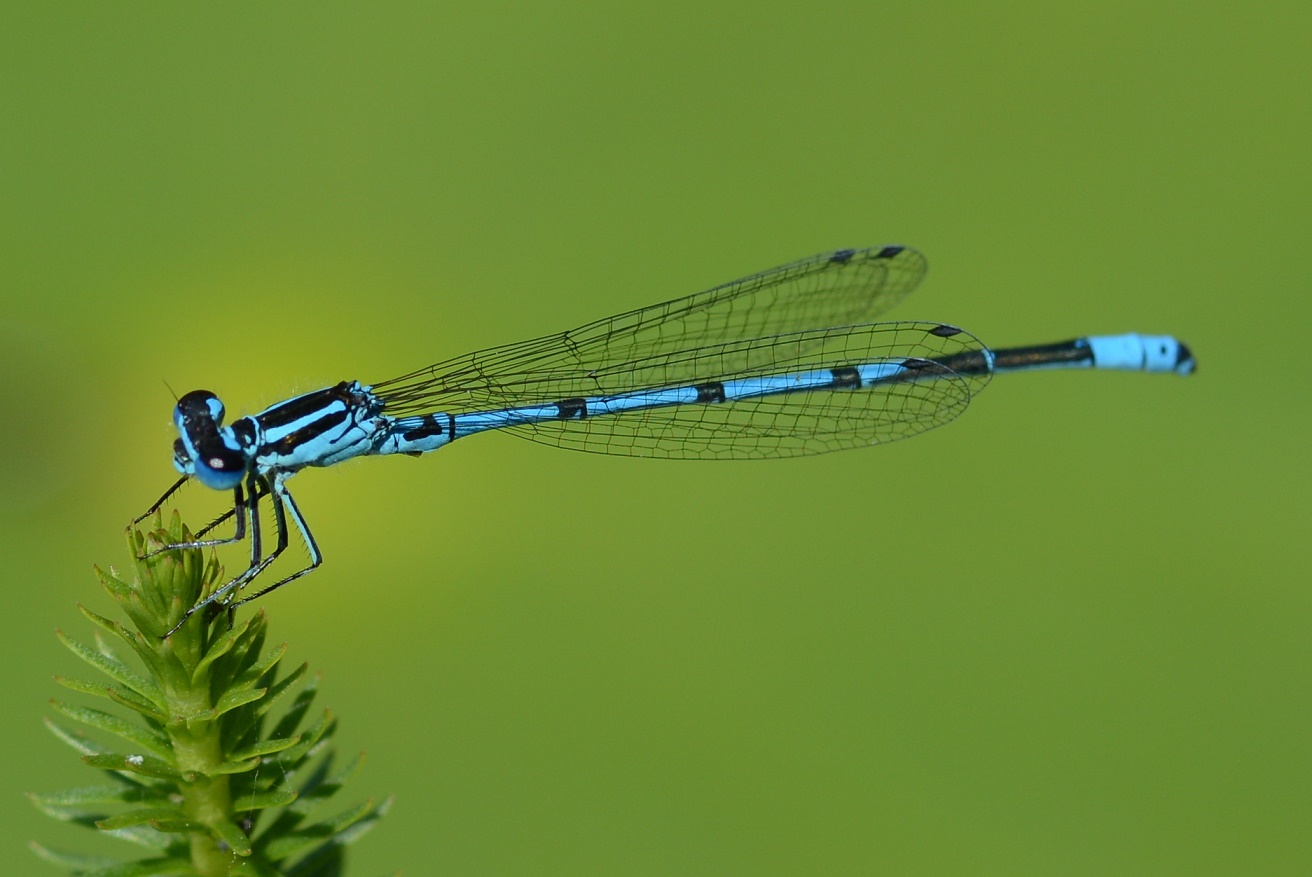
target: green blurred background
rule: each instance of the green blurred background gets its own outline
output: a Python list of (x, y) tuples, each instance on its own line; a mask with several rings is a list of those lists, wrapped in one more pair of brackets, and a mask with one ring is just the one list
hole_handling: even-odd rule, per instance
[[(78, 670), (51, 630), (90, 634), (74, 602), (106, 610), (90, 565), (126, 563), (121, 528), (171, 483), (171, 390), (214, 389), (237, 415), (342, 378), (377, 381), (439, 359), (680, 295), (828, 248), (905, 242), (929, 254), (931, 278), (896, 316), (957, 322), (996, 346), (1131, 330), (1180, 334), (1200, 357), (1196, 378), (1054, 373), (998, 379), (961, 421), (910, 443), (782, 463), (667, 463), (573, 454), (493, 435), (417, 460), (391, 457), (303, 475), (292, 484), (328, 558), (320, 573), (264, 601), (276, 633), (323, 675), (324, 700), (341, 715), (343, 749), (370, 753), (352, 793), (397, 794), (393, 815), (355, 851), (353, 873), (462, 874), (1304, 874), (1312, 869), (1307, 553), (1309, 390), (1309, 12), (1306, 3), (737, 4), (253, 4), (212, 12), (172, 3), (9, 5), (0, 28), (0, 544), (4, 559), (6, 700), (0, 734), (10, 765), (0, 800), (0, 859), (6, 873), (53, 873), (23, 849), (28, 838), (87, 849), (97, 842), (36, 813), (20, 793), (92, 782), (91, 773), (40, 727), (51, 674)], [(201, 522), (223, 499), (196, 486), (181, 498), (188, 519)]]

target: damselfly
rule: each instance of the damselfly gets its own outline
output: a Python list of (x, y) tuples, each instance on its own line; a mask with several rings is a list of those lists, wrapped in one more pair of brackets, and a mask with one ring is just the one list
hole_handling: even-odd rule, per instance
[[(934, 322), (870, 322), (910, 294), (927, 270), (925, 259), (912, 248), (889, 246), (822, 254), (679, 299), (613, 316), (565, 332), (467, 354), (381, 383), (344, 382), (290, 399), (224, 427), (224, 406), (213, 392), (199, 390), (184, 394), (175, 407), (174, 465), (182, 477), (133, 524), (156, 512), (188, 478), (233, 494), (233, 508), (188, 542), (167, 546), (163, 551), (230, 544), (250, 537), (250, 566), (188, 611), (183, 620), (208, 605), (233, 608), (293, 581), (321, 565), (322, 554), (287, 487), (288, 478), (305, 467), (324, 467), (358, 456), (396, 454), (418, 456), (474, 434), (498, 429), (542, 443), (593, 452), (651, 457), (716, 459), (786, 457), (885, 443), (926, 432), (955, 418), (996, 373), (1055, 368), (1100, 368), (1190, 374), (1195, 364), (1188, 347), (1170, 336), (1094, 336), (1048, 345), (992, 350), (958, 327)], [(236, 595), (283, 553), (289, 543), (288, 516), (308, 546), (309, 565), (246, 597)], [(278, 541), (272, 552), (263, 553), (258, 503), (269, 497)], [(235, 516), (234, 536), (203, 539), (212, 526)]]

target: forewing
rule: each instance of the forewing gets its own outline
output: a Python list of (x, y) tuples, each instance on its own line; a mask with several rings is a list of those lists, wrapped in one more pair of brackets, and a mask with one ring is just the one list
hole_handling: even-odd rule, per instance
[[(922, 255), (909, 248), (891, 246), (821, 254), (692, 295), (599, 320), (573, 330), (471, 353), (374, 385), (389, 414), (400, 415), (446, 411), (470, 411), (546, 402), (567, 396), (623, 391), (652, 373), (652, 363), (716, 345), (870, 322), (903, 299), (920, 281), (928, 267)], [(752, 360), (764, 368), (778, 346), (758, 344)], [(820, 336), (812, 336), (793, 344), (813, 344)], [(633, 364), (647, 362), (646, 372)]]

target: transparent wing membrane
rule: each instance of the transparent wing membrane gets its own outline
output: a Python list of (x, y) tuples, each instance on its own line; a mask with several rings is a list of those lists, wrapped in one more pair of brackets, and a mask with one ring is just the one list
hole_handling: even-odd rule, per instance
[(544, 444), (593, 452), (674, 458), (751, 458), (791, 456), (882, 443), (914, 435), (952, 420), (987, 382), (989, 373), (957, 374), (944, 361), (984, 349), (969, 333), (936, 334), (939, 324), (903, 322), (869, 323), (902, 300), (922, 279), (927, 265), (921, 254), (908, 248), (885, 247), (826, 253), (683, 298), (600, 320), (573, 330), (461, 356), (374, 386), (390, 415), (499, 410), (825, 369), (917, 360), (916, 379), (901, 378), (858, 389), (818, 388), (725, 401), (663, 406), (574, 419), (545, 420), (505, 427), (506, 431)]
[(547, 399), (593, 398), (680, 386), (749, 385), (752, 379), (884, 364), (912, 366), (895, 377), (859, 388), (823, 387), (719, 401), (672, 405), (579, 419), (546, 420), (507, 428), (512, 433), (547, 445), (601, 453), (673, 458), (753, 458), (794, 456), (889, 442), (917, 434), (954, 419), (989, 379), (988, 372), (966, 375), (956, 373), (941, 361), (983, 349), (977, 339), (961, 330), (948, 337), (934, 334), (938, 323), (881, 323), (749, 339), (620, 364), (584, 378), (535, 374), (521, 377), (511, 389), (516, 398)]
[[(627, 363), (658, 361), (661, 357), (685, 357), (701, 348), (736, 341), (869, 322), (899, 303), (921, 281), (928, 267), (923, 255), (909, 248), (885, 247), (824, 253), (685, 297), (598, 320), (573, 330), (466, 354), (372, 386), (394, 416), (442, 410), (475, 410), (551, 401), (550, 394), (530, 395), (528, 388), (540, 393), (544, 375), (552, 385), (583, 387), (591, 376), (602, 373), (619, 382), (612, 391), (635, 387), (640, 381), (622, 378)], [(761, 343), (756, 357), (759, 363), (774, 347)], [(592, 385), (607, 393), (606, 384)]]

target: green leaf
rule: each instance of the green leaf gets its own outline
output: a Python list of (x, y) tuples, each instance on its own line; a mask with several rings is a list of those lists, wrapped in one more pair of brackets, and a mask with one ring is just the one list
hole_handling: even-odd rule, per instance
[(253, 686), (260, 682), (261, 677), (280, 661), (288, 649), (288, 644), (284, 642), (261, 659), (253, 663), (234, 680), (231, 687), (235, 689)]
[(109, 683), (96, 682), (58, 675), (53, 677), (55, 682), (66, 688), (77, 692), (94, 696), (108, 698), (110, 687)]
[(209, 834), (209, 828), (204, 824), (184, 818), (159, 818), (150, 821), (150, 825), (157, 831), (174, 834)]
[(111, 714), (98, 710), (66, 704), (52, 699), (49, 703), (53, 709), (67, 717), (118, 736), (170, 761), (174, 758), (172, 748), (167, 738), (148, 729)]
[[(84, 757), (95, 756), (109, 752), (104, 747), (79, 732), (66, 728), (54, 721), (47, 718), (44, 723), (55, 735), (73, 748)], [(133, 786), (145, 786), (155, 789), (158, 780), (125, 772), (111, 774), (115, 779)]]
[(332, 832), (322, 825), (281, 834), (262, 846), (261, 852), (272, 861), (280, 862), (306, 852), (331, 841)]
[(286, 877), (283, 871), (258, 857), (252, 857), (235, 861), (229, 873), (233, 877)]
[(336, 841), (344, 845), (349, 845), (357, 841), (375, 827), (390, 810), (394, 800), (394, 796), (389, 796), (372, 812), (338, 832)]
[(308, 663), (302, 663), (286, 677), (267, 689), (258, 689), (262, 694), (267, 691), (258, 707), (247, 715), (237, 717), (225, 730), (224, 739), (237, 745), (256, 724), (272, 707), (305, 673), (308, 668)]
[(162, 711), (165, 703), (163, 693), (153, 682), (136, 674), (125, 664), (88, 647), (68, 637), (61, 631), (56, 631), (56, 635), (64, 645), (85, 661), (128, 688), (155, 704)]
[[(325, 709), (318, 720), (301, 734), (301, 742), (280, 754), (276, 762), (286, 770), (294, 769), (309, 753), (312, 748), (322, 739), (326, 736), (331, 736), (330, 731), (333, 725), (331, 712)], [(284, 722), (280, 722), (274, 733), (284, 728)]]
[(252, 852), (250, 840), (240, 828), (231, 822), (222, 822), (215, 825), (210, 826), (210, 830), (235, 853), (240, 856), (250, 856)]
[(82, 872), (94, 869), (103, 869), (117, 864), (117, 860), (101, 857), (54, 850), (33, 841), (28, 843), (29, 849), (39, 858), (52, 864), (74, 871)]
[(266, 713), (282, 696), (304, 676), (308, 669), (308, 662), (303, 662), (293, 671), (269, 689), (269, 696), (261, 706), (260, 713)]
[[(132, 598), (134, 594), (134, 589), (116, 575), (114, 571), (106, 572), (98, 566), (93, 566), (94, 572), (100, 580), (103, 586), (117, 602), (121, 603)], [(139, 550), (134, 547), (134, 551)]]
[(110, 660), (123, 663), (122, 659), (111, 644), (104, 636), (102, 631), (93, 631), (93, 635), (97, 650), (101, 655)]
[(311, 796), (317, 799), (326, 799), (340, 790), (364, 763), (365, 753), (360, 752), (338, 772), (327, 778), (319, 777), (313, 778), (313, 786), (308, 780), (302, 790), (303, 795)]
[(194, 877), (196, 871), (189, 859), (177, 858), (166, 858), (119, 865), (100, 870), (88, 872), (78, 877)]
[(99, 744), (80, 732), (67, 728), (51, 719), (47, 718), (45, 722), (47, 728), (81, 755), (94, 755), (109, 751)]
[(28, 793), (27, 797), (40, 807), (72, 807), (121, 803), (135, 804), (156, 803), (162, 804), (167, 802), (167, 797), (139, 787), (107, 785), (74, 788), (51, 793)]
[(244, 812), (285, 806), (295, 801), (298, 796), (296, 791), (288, 789), (280, 789), (267, 792), (251, 794), (238, 798), (233, 802), (232, 809), (236, 812)]
[(291, 823), (286, 827), (290, 828), (300, 823), (308, 812), (321, 802), (327, 800), (339, 792), (347, 780), (363, 762), (363, 753), (358, 754), (346, 768), (336, 773), (331, 773), (333, 758), (331, 753), (302, 782), (300, 788), (300, 797), (296, 803), (288, 808), (284, 814)]
[(240, 637), (244, 635), (250, 625), (249, 619), (228, 630), (210, 645), (205, 655), (198, 664), (192, 675), (192, 683), (195, 684), (202, 680), (212, 664), (230, 652)]
[(242, 773), (256, 769), (261, 765), (262, 761), (259, 757), (236, 761), (227, 761), (209, 770), (210, 775), (226, 775)]
[(235, 752), (229, 757), (234, 761), (242, 760), (253, 757), (266, 755), (283, 751), (297, 744), (301, 739), (299, 735), (295, 737), (279, 739), (268, 739)]
[(103, 630), (126, 640), (131, 639), (131, 633), (120, 624), (91, 610), (79, 602), (77, 607), (81, 614)]
[(276, 820), (267, 830), (262, 840), (268, 842), (277, 837), (287, 835), (300, 826), (307, 816), (317, 805), (331, 796), (338, 790), (338, 786), (329, 786), (325, 784), (325, 779), (331, 767), (332, 753), (316, 766), (313, 772), (302, 781), (297, 800), (291, 803), (277, 815)]
[(250, 618), (246, 630), (238, 637), (225, 660), (221, 664), (211, 667), (211, 683), (218, 688), (225, 690), (230, 686), (232, 680), (240, 675), (244, 669), (257, 660), (267, 634), (267, 620), (262, 610)]
[(375, 811), (376, 807), (372, 797), (359, 805), (321, 822), (319, 824), (330, 828), (334, 834), (342, 832), (346, 830)]
[(317, 694), (319, 683), (319, 675), (315, 674), (309, 678), (270, 733), (271, 737), (287, 737), (293, 735), (308, 711)]
[(233, 690), (226, 692), (219, 700), (211, 712), (214, 717), (222, 715), (248, 703), (259, 700), (265, 696), (267, 689), (258, 688), (254, 689)]
[(342, 877), (345, 873), (345, 853), (343, 847), (329, 840), (310, 852), (293, 866), (286, 869), (285, 874), (289, 877)]
[(152, 826), (133, 826), (116, 830), (102, 831), (101, 834), (132, 843), (144, 848), (170, 856), (185, 855), (187, 851), (187, 843), (173, 835), (160, 832)]
[(141, 714), (163, 725), (169, 718), (151, 703), (128, 689), (117, 686), (108, 686), (107, 691), (110, 699)]
[(78, 608), (82, 614), (102, 629), (118, 637), (131, 647), (156, 679), (166, 679), (173, 683), (173, 687), (182, 687), (186, 680), (174, 680), (177, 670), (152, 647), (155, 642), (153, 636), (149, 644), (139, 636), (135, 635), (121, 624), (104, 617), (79, 604)]
[(65, 822), (81, 825), (85, 827), (94, 827), (95, 822), (107, 816), (104, 812), (90, 811), (81, 807), (66, 807), (46, 805), (42, 800), (33, 798), (32, 802), (39, 810), (54, 819)]
[(178, 781), (183, 778), (176, 768), (164, 761), (148, 756), (132, 754), (128, 755), (109, 753), (83, 756), (83, 761), (91, 766), (111, 770), (125, 771), (145, 776)]
[(177, 807), (155, 807), (151, 808), (142, 808), (128, 811), (98, 821), (95, 825), (103, 830), (111, 830), (150, 823), (159, 820), (186, 819), (185, 815)]
[(329, 839), (358, 821), (368, 816), (374, 809), (374, 802), (370, 799), (355, 807), (336, 816), (272, 839), (266, 844), (261, 844), (262, 850), (268, 858), (274, 861), (280, 861), (300, 853)]

